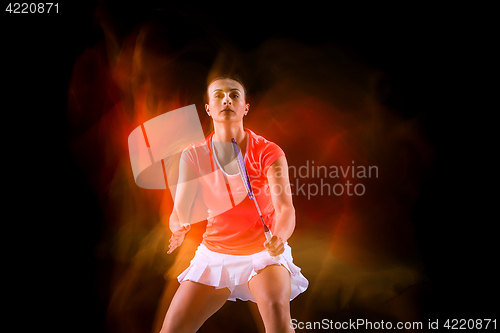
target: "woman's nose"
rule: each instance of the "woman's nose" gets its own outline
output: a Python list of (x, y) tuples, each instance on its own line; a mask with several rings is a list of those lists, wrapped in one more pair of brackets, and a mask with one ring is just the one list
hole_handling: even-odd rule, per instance
[(231, 104), (231, 99), (229, 97), (225, 97), (223, 101), (224, 106), (225, 105), (229, 105), (227, 104), (231, 105), (232, 103)]

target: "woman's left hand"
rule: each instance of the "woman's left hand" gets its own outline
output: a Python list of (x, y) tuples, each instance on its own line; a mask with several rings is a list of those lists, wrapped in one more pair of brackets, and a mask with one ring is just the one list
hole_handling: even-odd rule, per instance
[(274, 257), (278, 256), (284, 252), (284, 244), (281, 238), (274, 235), (273, 234), (272, 238), (264, 243), (265, 248), (266, 248), (271, 256)]
[(185, 234), (190, 230), (190, 226), (189, 224), (185, 226), (184, 226), (172, 234), (172, 235), (169, 242), (169, 249), (166, 253), (171, 254), (176, 248), (180, 246), (183, 241), (185, 237)]

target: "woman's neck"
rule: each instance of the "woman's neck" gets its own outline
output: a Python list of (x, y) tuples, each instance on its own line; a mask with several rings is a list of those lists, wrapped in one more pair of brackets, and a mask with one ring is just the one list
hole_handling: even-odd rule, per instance
[(228, 126), (231, 124), (220, 124), (214, 123), (214, 134), (212, 138), (212, 142), (214, 146), (214, 151), (219, 162), (227, 173), (234, 174), (238, 172), (236, 164), (231, 165), (231, 162), (235, 162), (235, 157), (232, 145), (230, 144), (231, 138), (235, 138), (243, 157), (246, 153), (247, 135), (241, 122), (238, 127), (234, 126)]
[(239, 146), (243, 146), (242, 145), (246, 139), (246, 133), (241, 122), (236, 126), (233, 124), (222, 124), (214, 123), (214, 131), (213, 142), (231, 142), (231, 138), (235, 138)]

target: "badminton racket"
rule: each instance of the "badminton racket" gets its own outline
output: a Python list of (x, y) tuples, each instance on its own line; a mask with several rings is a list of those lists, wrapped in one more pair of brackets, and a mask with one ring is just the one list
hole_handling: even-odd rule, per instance
[[(263, 224), (265, 237), (266, 237), (267, 241), (270, 241), (273, 235), (267, 226), (264, 220), (259, 206), (254, 195), (250, 181), (242, 156), (241, 152), (237, 143), (235, 139), (231, 138), (233, 150), (236, 156), (237, 165), (245, 188), (248, 195), (251, 200), (253, 200), (261, 220)], [(274, 259), (276, 260), (280, 260), (280, 256), (275, 256)]]

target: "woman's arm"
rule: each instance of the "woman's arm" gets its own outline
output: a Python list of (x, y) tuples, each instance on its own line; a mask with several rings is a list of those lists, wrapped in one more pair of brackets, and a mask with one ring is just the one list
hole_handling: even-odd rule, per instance
[(174, 209), (170, 217), (169, 226), (173, 234), (170, 240), (169, 250), (168, 253), (172, 253), (182, 242), (186, 233), (190, 228), (190, 224), (194, 221), (191, 221), (191, 209), (197, 192), (198, 182), (196, 174), (189, 167), (181, 157), (179, 165), (179, 175), (174, 202)]
[(180, 226), (185, 226), (191, 223), (191, 210), (196, 194), (198, 186), (198, 181), (196, 173), (189, 167), (185, 161), (181, 157), (179, 165), (179, 178), (176, 190), (174, 202), (174, 208), (177, 214)]
[(276, 213), (276, 220), (273, 229), (273, 238), (264, 244), (272, 256), (278, 255), (284, 252), (284, 244), (291, 236), (295, 228), (295, 210), (293, 204), (288, 172), (288, 164), (285, 156), (281, 156), (271, 165), (267, 172), (267, 176), (269, 184), (272, 200)]

